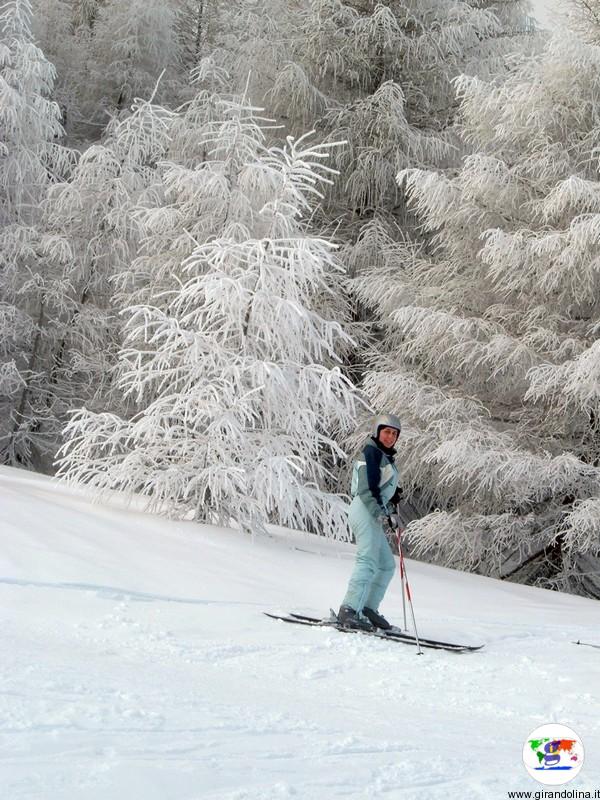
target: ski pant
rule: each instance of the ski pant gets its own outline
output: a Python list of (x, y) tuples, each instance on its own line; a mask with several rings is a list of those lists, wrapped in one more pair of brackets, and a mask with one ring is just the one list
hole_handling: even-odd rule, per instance
[(357, 543), (357, 551), (355, 564), (343, 603), (359, 612), (365, 607), (377, 611), (396, 569), (396, 563), (382, 525), (371, 514), (358, 496), (350, 504), (349, 522)]

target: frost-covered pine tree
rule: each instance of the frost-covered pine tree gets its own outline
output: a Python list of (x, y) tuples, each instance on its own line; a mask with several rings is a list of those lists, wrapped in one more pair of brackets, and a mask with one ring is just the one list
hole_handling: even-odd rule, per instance
[(270, 0), (264, 3), (258, 3), (254, 0), (239, 0), (234, 4), (219, 0), (176, 0), (178, 11), (178, 29), (182, 52), (182, 60), (186, 74), (194, 77), (199, 64), (207, 58), (228, 74), (229, 91), (239, 93), (258, 103), (263, 104), (265, 91), (273, 85), (280, 63), (280, 54), (290, 36), (290, 9), (295, 0)]
[(130, 106), (136, 97), (150, 97), (160, 76), (164, 73), (156, 94), (157, 102), (163, 99), (172, 108), (178, 106), (181, 75), (182, 46), (178, 32), (178, 0), (107, 0), (98, 7), (93, 26), (93, 34), (90, 40), (90, 88), (100, 108), (106, 111), (119, 113)]
[(68, 427), (62, 474), (100, 489), (121, 489), (147, 496), (152, 507), (174, 514), (192, 514), (199, 519), (238, 522), (244, 529), (257, 530), (270, 520), (298, 526), (310, 525), (333, 536), (345, 530), (343, 510), (336, 498), (321, 491), (327, 460), (341, 456), (332, 435), (353, 425), (357, 394), (339, 369), (337, 352), (347, 339), (340, 323), (324, 317), (314, 309), (314, 299), (327, 285), (328, 273), (339, 270), (331, 244), (308, 231), (304, 219), (331, 172), (325, 163), (331, 148), (289, 138), (284, 149), (265, 148), (265, 132), (256, 111), (237, 99), (217, 101), (208, 93), (191, 111), (174, 141), (172, 153), (180, 152), (188, 124), (194, 131), (183, 163), (165, 163), (161, 203), (139, 207), (138, 219), (149, 235), (129, 278), (139, 303), (129, 308), (121, 373), (122, 390), (138, 404), (131, 418), (80, 410)]
[[(61, 122), (68, 140), (82, 128), (84, 112), (82, 102), (89, 90), (87, 86), (88, 81), (87, 62), (89, 47), (89, 28), (79, 22), (79, 16), (76, 8), (71, 0), (31, 0), (33, 14), (32, 23), (32, 31), (36, 42), (55, 69), (55, 79), (53, 83), (52, 99), (58, 103), (61, 111)], [(99, 137), (101, 129), (97, 129), (92, 131), (95, 138)], [(106, 118), (102, 124), (102, 129), (106, 123)]]
[[(13, 221), (4, 228), (0, 241), (6, 269), (1, 273), (3, 338), (2, 363), (3, 426), (1, 443), (3, 460), (49, 469), (58, 446), (69, 408), (87, 403), (90, 407), (120, 407), (112, 390), (112, 371), (118, 348), (121, 323), (112, 300), (112, 280), (135, 256), (137, 243), (131, 209), (153, 182), (159, 160), (165, 156), (170, 140), (168, 131), (172, 114), (140, 100), (126, 120), (112, 122), (103, 143), (87, 148), (75, 167), (73, 155), (53, 141), (61, 132), (58, 107), (45, 97), (52, 91), (53, 69), (34, 45), (28, 48), (37, 60), (30, 66), (23, 57), (11, 74), (20, 104), (10, 117), (12, 128), (7, 127), (8, 155), (17, 161), (10, 174), (11, 158), (5, 160), (7, 195), (29, 189), (29, 195), (15, 194), (11, 204), (5, 203), (6, 215), (13, 209)], [(59, 180), (70, 170), (69, 180)], [(22, 175), (13, 189), (16, 174)]]
[(46, 281), (61, 287), (47, 303), (46, 323), (44, 328), (45, 394), (48, 400), (46, 417), (40, 425), (47, 438), (53, 433), (53, 453), (57, 449), (69, 410), (85, 403), (89, 409), (123, 410), (122, 397), (113, 380), (123, 323), (115, 297), (115, 282), (139, 251), (139, 232), (132, 211), (158, 181), (158, 165), (168, 152), (173, 114), (149, 101), (137, 100), (128, 118), (112, 122), (102, 142), (88, 147), (82, 155), (69, 180), (52, 186), (43, 207), (43, 240), (46, 244)]
[(186, 0), (127, 2), (119, 0), (31, 0), (34, 11), (34, 32), (44, 51), (56, 66), (57, 74), (54, 95), (61, 107), (64, 125), (70, 140), (77, 142), (79, 147), (102, 137), (110, 117), (116, 114), (126, 115), (136, 97), (149, 97), (153, 92), (171, 108), (175, 108), (191, 94), (186, 91), (189, 69), (183, 62), (184, 45), (189, 39), (189, 19), (184, 20), (183, 9)]
[(42, 202), (49, 186), (69, 172), (74, 156), (59, 143), (63, 133), (58, 105), (51, 100), (55, 70), (34, 42), (31, 30), (32, 9), (29, 0), (13, 0), (4, 4), (0, 12), (0, 407), (0, 459), (4, 462), (30, 464), (32, 459), (32, 442), (48, 409), (41, 392), (43, 366), (40, 359), (49, 304), (54, 301), (62, 289), (48, 280), (46, 261), (51, 243), (43, 237), (39, 228)]
[(36, 219), (39, 202), (51, 180), (56, 177), (57, 169), (67, 170), (69, 159), (59, 142), (63, 134), (58, 106), (51, 100), (56, 71), (34, 42), (31, 30), (32, 10), (29, 0), (10, 0), (2, 6), (0, 17), (0, 140), (3, 144), (0, 153), (0, 224), (4, 225), (16, 222), (25, 223)]
[(582, 39), (587, 42), (596, 44), (600, 43), (600, 2), (597, 0), (566, 0), (560, 5), (561, 17), (560, 22), (565, 25)]
[(168, 145), (161, 164), (161, 173), (151, 191), (132, 210), (137, 229), (144, 242), (143, 250), (115, 276), (115, 299), (120, 308), (154, 302), (172, 287), (174, 274), (181, 277), (181, 263), (192, 254), (196, 241), (203, 241), (219, 232), (219, 194), (213, 194), (215, 187), (199, 167), (208, 160), (209, 152), (205, 130), (219, 118), (222, 111), (222, 94), (230, 80), (228, 74), (210, 58), (203, 58), (195, 69), (193, 79), (196, 92), (195, 97), (170, 116), (168, 131)]
[(541, 59), (531, 60), (502, 84), (464, 77), (457, 82), (463, 135), (475, 150), (452, 175), (409, 168), (399, 175), (428, 238), (422, 247), (391, 243), (376, 274), (366, 272), (359, 283), (360, 296), (384, 325), (386, 352), (374, 356), (364, 384), (371, 401), (404, 409), (408, 429), (403, 454), (404, 480), (409, 494), (419, 496), (424, 509), (437, 509), (409, 528), (414, 553), (456, 566), (600, 597), (600, 270), (600, 174), (598, 166), (600, 67), (600, 48), (562, 34), (549, 43)]
[(529, 23), (524, 2), (501, 3), (502, 13), (485, 2), (456, 2), (452, 0), (408, 0), (388, 2), (369, 0), (315, 0), (297, 7), (291, 31), (292, 49), (281, 53), (283, 64), (269, 95), (278, 111), (293, 124), (316, 126), (335, 140), (346, 140), (348, 145), (337, 152), (335, 165), (343, 177), (336, 187), (336, 211), (355, 219), (370, 219), (374, 213), (402, 214), (402, 196), (394, 177), (403, 167), (436, 165), (452, 160), (454, 149), (453, 123), (456, 107), (450, 80), (466, 70), (478, 75), (507, 69), (501, 61), (511, 49), (517, 49), (514, 37), (526, 35)]
[[(455, 2), (451, 0), (376, 2), (369, 0), (313, 0), (296, 8), (292, 23), (282, 30), (281, 40), (292, 44), (281, 48), (279, 73), (268, 96), (289, 126), (314, 126), (326, 139), (347, 142), (336, 151), (333, 165), (341, 174), (319, 212), (341, 244), (340, 257), (351, 283), (343, 288), (353, 300), (353, 319), (350, 331), (363, 347), (379, 335), (372, 318), (353, 291), (352, 280), (366, 271), (378, 286), (387, 279), (385, 268), (390, 247), (409, 240), (420, 242), (421, 230), (406, 203), (405, 191), (396, 183), (397, 172), (408, 167), (431, 168), (459, 163), (464, 144), (457, 135), (455, 120), (457, 105), (451, 81), (465, 69), (480, 75), (505, 74), (534, 42), (526, 3)], [(359, 380), (366, 357), (361, 351), (353, 353), (347, 368)]]
[(179, 0), (178, 8), (179, 32), (182, 50), (182, 60), (188, 72), (192, 73), (203, 58), (211, 57), (214, 59), (217, 54), (219, 41), (224, 38), (221, 23), (225, 6), (221, 0)]
[(99, 13), (100, 7), (104, 4), (105, 0), (71, 0), (70, 4), (72, 11), (72, 20), (74, 28), (81, 27), (87, 27), (89, 30), (93, 28)]

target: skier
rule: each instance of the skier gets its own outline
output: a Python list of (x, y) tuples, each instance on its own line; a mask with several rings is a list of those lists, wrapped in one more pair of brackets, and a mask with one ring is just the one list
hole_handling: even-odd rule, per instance
[(398, 471), (394, 462), (395, 451), (394, 447), (401, 431), (401, 420), (392, 413), (376, 417), (373, 422), (372, 434), (367, 440), (353, 467), (351, 493), (353, 497), (349, 512), (349, 522), (357, 544), (356, 561), (343, 602), (338, 613), (338, 621), (346, 627), (370, 630), (377, 628), (387, 630), (392, 627), (378, 609), (396, 568), (394, 557), (386, 536), (385, 526), (395, 530), (399, 524), (393, 504), (399, 500), (398, 481)]

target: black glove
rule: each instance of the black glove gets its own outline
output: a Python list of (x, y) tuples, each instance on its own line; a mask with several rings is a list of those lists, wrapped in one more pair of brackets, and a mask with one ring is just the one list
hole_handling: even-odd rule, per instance
[(396, 514), (389, 514), (387, 515), (383, 515), (378, 518), (378, 520), (382, 525), (385, 532), (395, 536), (397, 532), (398, 527), (400, 527), (400, 520)]
[(399, 485), (395, 490), (394, 494), (389, 502), (395, 506), (403, 501), (403, 493), (402, 489)]
[(388, 516), (388, 523), (392, 532), (396, 533), (398, 529), (402, 527), (401, 522), (399, 517), (397, 513), (393, 513)]

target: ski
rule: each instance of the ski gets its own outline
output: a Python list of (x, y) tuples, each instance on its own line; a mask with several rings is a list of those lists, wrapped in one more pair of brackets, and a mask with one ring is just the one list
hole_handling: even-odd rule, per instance
[[(328, 627), (344, 633), (355, 633), (414, 646), (418, 646), (415, 638), (408, 634), (388, 633), (380, 630), (366, 631), (341, 626), (333, 619), (327, 619), (323, 620), (299, 615), (279, 615), (263, 612), (269, 618), (289, 623), (315, 627)], [(428, 640), (418, 639), (423, 648), (444, 650), (448, 652), (474, 652), (484, 646), (458, 645)]]
[(572, 643), (577, 645), (588, 646), (596, 649), (600, 649), (600, 645), (598, 644), (594, 644), (585, 642), (581, 642), (580, 640), (577, 641)]
[[(420, 644), (440, 645), (449, 648), (457, 648), (461, 650), (470, 650), (475, 651), (483, 648), (485, 645), (472, 645), (460, 644), (434, 639), (419, 637)], [(416, 641), (416, 637), (412, 634), (397, 627), (393, 626), (391, 630), (387, 631), (380, 631), (388, 638), (396, 638), (407, 639)], [(333, 617), (329, 620), (322, 620), (317, 618), (291, 613), (288, 616), (301, 620), (305, 620), (312, 623), (329, 624), (335, 625), (335, 621)]]

